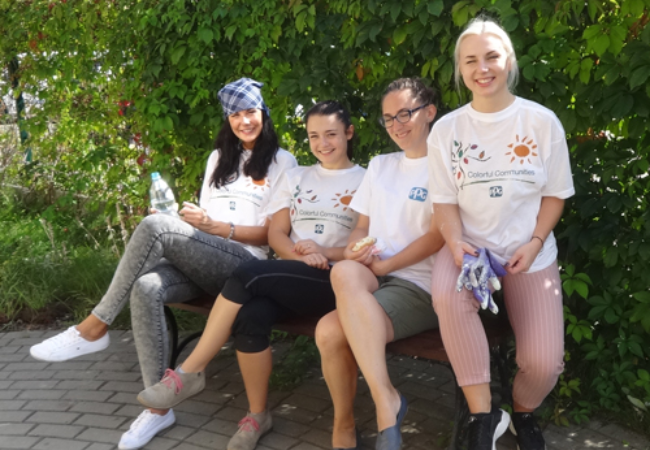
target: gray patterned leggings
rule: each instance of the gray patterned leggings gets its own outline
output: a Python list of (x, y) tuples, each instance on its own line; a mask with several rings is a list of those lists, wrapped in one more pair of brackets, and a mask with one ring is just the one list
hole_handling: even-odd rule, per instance
[(254, 256), (241, 245), (198, 230), (181, 220), (161, 214), (155, 214), (147, 217), (139, 224), (131, 238), (105, 295), (91, 313), (109, 326), (130, 299), (133, 333), (145, 387), (149, 387), (160, 380), (165, 370), (169, 356), (169, 344), (163, 307), (165, 303), (184, 302), (205, 293), (217, 296), (234, 269), (244, 262), (255, 260)]

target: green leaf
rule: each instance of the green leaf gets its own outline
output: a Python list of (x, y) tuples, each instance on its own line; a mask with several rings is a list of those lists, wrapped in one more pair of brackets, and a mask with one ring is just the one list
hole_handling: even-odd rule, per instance
[(429, 13), (430, 14), (439, 17), (442, 12), (444, 8), (444, 1), (442, 0), (429, 0), (427, 3), (427, 9)]
[(593, 43), (593, 47), (597, 55), (600, 57), (606, 52), (610, 45), (610, 37), (607, 35), (602, 34)]
[(443, 30), (445, 26), (444, 21), (440, 20), (438, 20), (431, 23), (431, 37), (435, 37), (436, 36)]
[(602, 306), (597, 306), (590, 309), (588, 314), (588, 318), (591, 320), (596, 320), (603, 316), (603, 312), (609, 308), (607, 305), (600, 305)]
[(173, 64), (177, 64), (186, 51), (186, 47), (184, 46), (180, 46), (174, 50), (171, 56), (171, 60)]
[(642, 259), (646, 261), (650, 260), (650, 244), (646, 243), (642, 243), (638, 248), (638, 252)]
[(528, 55), (530, 55), (533, 59), (537, 59), (537, 57), (541, 54), (541, 50), (539, 46), (538, 45), (534, 45), (529, 48)]
[(447, 61), (440, 69), (439, 72), (440, 76), (440, 80), (441, 82), (446, 84), (450, 82), (454, 70), (451, 61)]
[(574, 340), (578, 343), (580, 343), (582, 339), (582, 332), (580, 328), (579, 327), (575, 327), (572, 332), (572, 336)]
[(622, 119), (631, 111), (634, 104), (634, 99), (632, 95), (626, 94), (618, 96), (618, 97), (611, 111), (612, 117)]
[(423, 77), (423, 78), (428, 76), (431, 64), (431, 61), (428, 61), (424, 64), (423, 65), (421, 71), (421, 75), (419, 76)]
[(581, 61), (580, 66), (580, 81), (585, 85), (589, 83), (590, 76), (591, 74), (591, 70), (595, 62), (590, 58), (586, 58)]
[(272, 30), (271, 29), (270, 35), (274, 42), (278, 42), (280, 37), (282, 34), (282, 27), (279, 25), (275, 25)]
[(382, 24), (380, 23), (377, 23), (373, 24), (369, 31), (369, 36), (370, 40), (374, 42), (376, 41), (376, 37), (380, 32), (382, 29)]
[(564, 290), (567, 295), (567, 296), (571, 296), (575, 290), (574, 283), (573, 285), (573, 280), (569, 279), (569, 280), (564, 281), (562, 285)]
[(236, 26), (238, 25), (232, 25), (228, 27), (227, 27), (225, 32), (225, 36), (227, 40), (231, 41), (234, 34), (238, 27)]
[(212, 40), (213, 38), (213, 34), (212, 30), (206, 27), (203, 27), (199, 29), (198, 34), (199, 38), (208, 45)]
[(644, 353), (641, 346), (636, 342), (634, 342), (628, 341), (628, 348), (631, 353), (637, 356), (642, 358), (644, 357)]
[(395, 45), (399, 45), (403, 43), (405, 40), (408, 34), (408, 30), (406, 25), (405, 25), (398, 27), (395, 31), (393, 35), (393, 42)]
[(305, 22), (307, 18), (307, 13), (308, 12), (304, 11), (297, 15), (295, 20), (296, 28), (299, 32), (304, 32)]
[(531, 64), (524, 66), (523, 71), (522, 71), (525, 78), (530, 81), (534, 81), (536, 72), (535, 65)]
[(616, 247), (612, 247), (608, 249), (607, 249), (605, 258), (604, 259), (605, 267), (613, 267), (616, 263), (618, 260), (618, 250)]
[(469, 12), (467, 6), (470, 3), (466, 0), (462, 0), (454, 5), (452, 8), (452, 18), (454, 23), (457, 27), (461, 27), (466, 24), (468, 20)]
[(647, 371), (643, 369), (638, 369), (637, 371), (637, 375), (639, 379), (648, 382), (650, 382), (650, 373)]
[(402, 2), (400, 1), (396, 1), (394, 0), (390, 8), (390, 14), (393, 21), (396, 21), (402, 9)]
[(589, 40), (594, 38), (600, 34), (602, 29), (601, 25), (592, 25), (588, 27), (587, 27), (583, 33), (582, 37), (586, 40)]
[(595, 19), (596, 14), (598, 10), (598, 1), (596, 0), (588, 0), (588, 12), (590, 20), (593, 22)]
[[(611, 324), (615, 323), (619, 321), (619, 317), (616, 313), (613, 308), (608, 308), (605, 312), (604, 317), (606, 321), (610, 324)], [(626, 349), (627, 351), (627, 347), (626, 345)]]
[(629, 395), (627, 395), (627, 398), (630, 403), (637, 408), (638, 408), (644, 411), (647, 411), (647, 408), (644, 403), (640, 400), (636, 398)]
[(637, 292), (633, 294), (633, 297), (637, 300), (642, 303), (646, 303), (650, 304), (650, 291), (640, 291), (642, 292)]
[(631, 90), (644, 84), (650, 75), (650, 65), (645, 65), (635, 69), (630, 77), (629, 81)]
[(576, 291), (581, 297), (586, 299), (588, 296), (589, 289), (587, 285), (587, 284), (582, 281), (578, 280), (574, 280), (573, 284)]

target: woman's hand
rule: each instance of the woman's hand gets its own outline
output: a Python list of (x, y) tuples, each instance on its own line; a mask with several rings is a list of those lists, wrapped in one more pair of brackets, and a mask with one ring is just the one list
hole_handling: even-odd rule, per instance
[(356, 241), (348, 244), (344, 251), (344, 259), (356, 261), (367, 266), (371, 264), (374, 257), (372, 254), (372, 246), (367, 246), (357, 251), (353, 251), (352, 248), (356, 245)]
[(183, 202), (183, 208), (179, 211), (179, 215), (182, 220), (196, 228), (201, 230), (201, 226), (205, 226), (209, 221), (206, 211), (202, 208), (189, 202)]
[(309, 238), (304, 240), (300, 240), (295, 243), (292, 251), (293, 251), (300, 255), (307, 255), (315, 253), (325, 254), (324, 248)]
[(456, 241), (455, 244), (449, 246), (455, 261), (456, 265), (461, 269), (463, 265), (463, 259), (465, 254), (469, 254), (473, 256), (478, 256), (476, 249), (471, 245), (463, 241)]
[(384, 276), (391, 272), (390, 264), (389, 260), (382, 260), (377, 256), (373, 254), (371, 262), (368, 266), (375, 276)]
[(508, 262), (504, 266), (508, 273), (515, 274), (528, 271), (531, 265), (532, 265), (543, 246), (543, 243), (538, 239), (532, 239), (531, 241), (518, 248)]
[(324, 270), (328, 270), (330, 266), (326, 257), (319, 253), (314, 253), (306, 255), (300, 257), (300, 260), (306, 264), (312, 267)]

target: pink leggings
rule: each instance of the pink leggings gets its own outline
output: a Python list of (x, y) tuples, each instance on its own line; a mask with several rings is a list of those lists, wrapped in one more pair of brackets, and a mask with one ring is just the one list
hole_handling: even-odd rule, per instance
[[(514, 381), (513, 398), (518, 404), (531, 409), (537, 408), (552, 389), (563, 370), (564, 340), (562, 290), (557, 262), (538, 272), (504, 276), (502, 283), (507, 311), (516, 339), (516, 359), (519, 369)], [(477, 313), (479, 306), (470, 291), (464, 289), (460, 292), (456, 292), (455, 286), (460, 270), (455, 264), (450, 249), (446, 245), (435, 257), (432, 275), (432, 291), (433, 305), (439, 319), (441, 333), (445, 347), (460, 386), (490, 383), (490, 360), (488, 344), (483, 326)]]

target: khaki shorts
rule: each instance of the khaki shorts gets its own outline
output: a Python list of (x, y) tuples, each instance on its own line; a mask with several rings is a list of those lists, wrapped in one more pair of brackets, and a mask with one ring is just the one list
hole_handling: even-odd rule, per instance
[(394, 329), (394, 340), (405, 338), (429, 329), (439, 328), (437, 316), (432, 306), (431, 295), (412, 282), (391, 276), (377, 277), (379, 288), (373, 294), (392, 322)]

